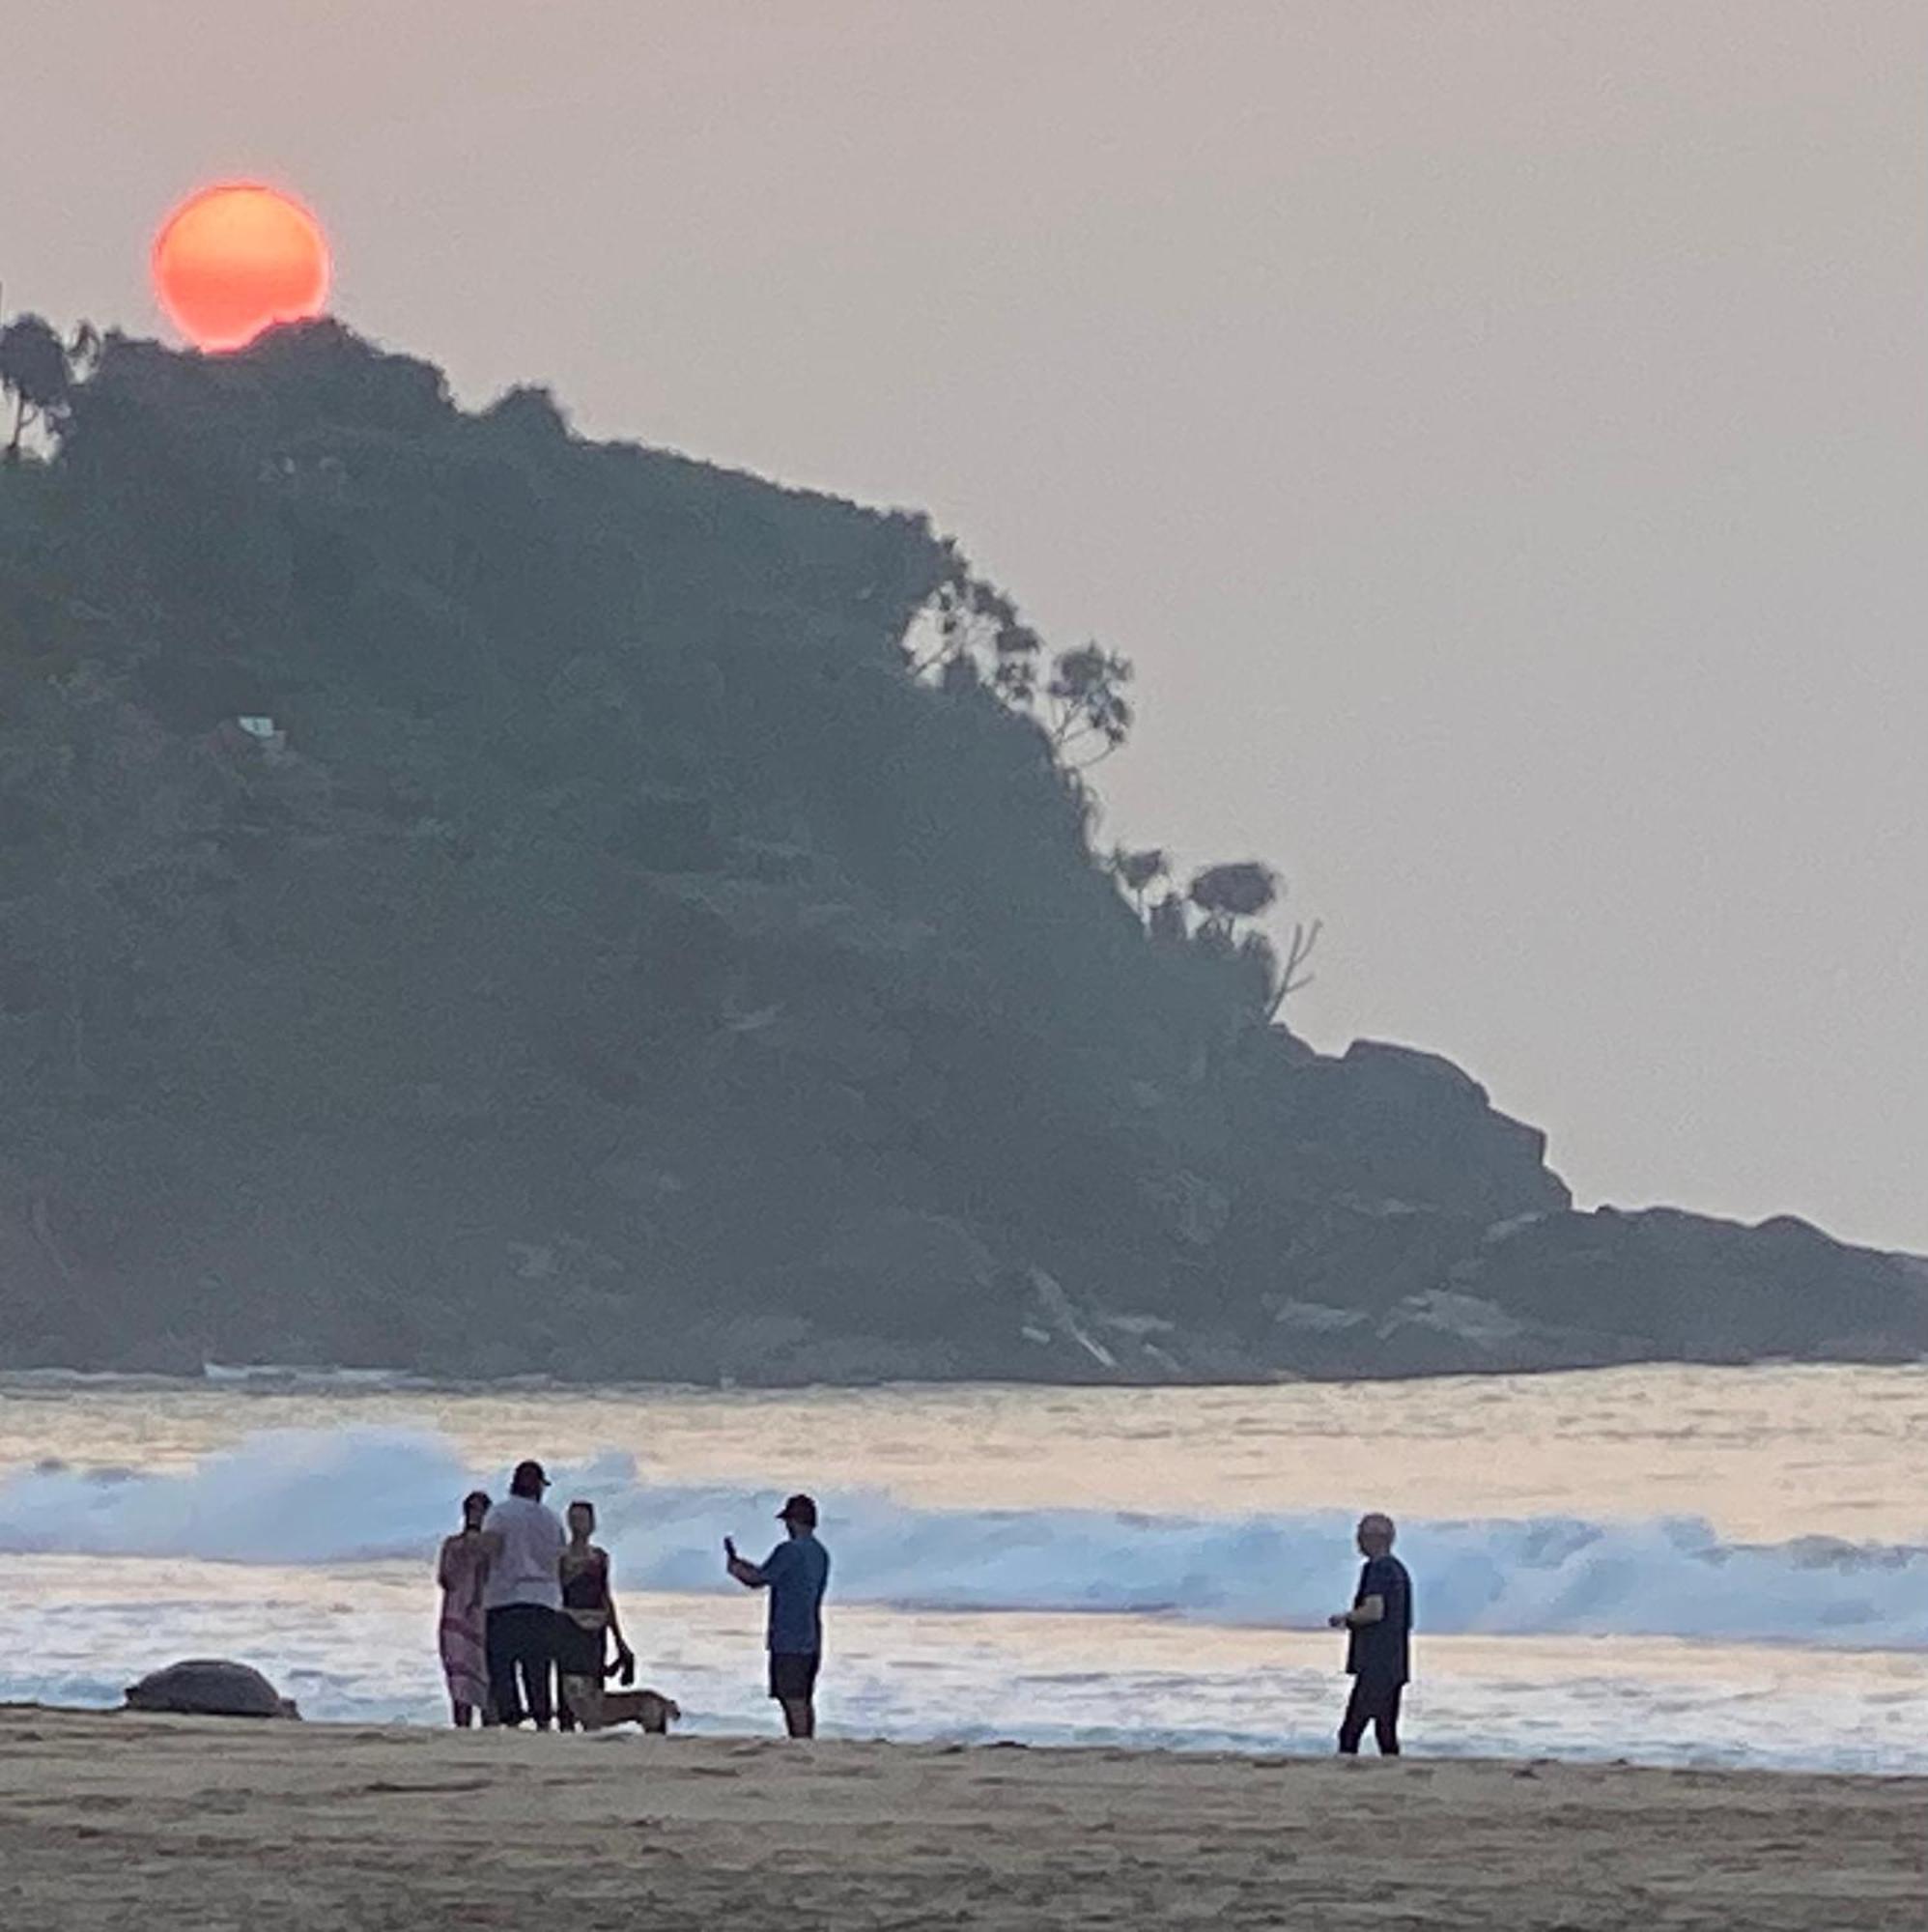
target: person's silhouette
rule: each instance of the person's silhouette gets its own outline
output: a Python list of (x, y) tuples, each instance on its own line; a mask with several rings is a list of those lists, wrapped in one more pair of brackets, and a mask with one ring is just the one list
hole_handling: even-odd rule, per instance
[(815, 1733), (814, 1691), (822, 1651), (821, 1605), (829, 1576), (830, 1555), (816, 1538), (817, 1507), (809, 1495), (791, 1495), (779, 1516), (789, 1535), (760, 1566), (741, 1558), (731, 1539), (723, 1539), (727, 1573), (747, 1588), (768, 1588), (770, 1595), (767, 1640), (770, 1694), (782, 1708), (791, 1738), (810, 1738)]
[(1391, 1554), (1397, 1529), (1391, 1518), (1375, 1512), (1362, 1518), (1356, 1531), (1357, 1547), (1365, 1559), (1351, 1607), (1329, 1618), (1330, 1626), (1349, 1631), (1346, 1669), (1354, 1681), (1339, 1735), (1339, 1751), (1356, 1755), (1367, 1724), (1372, 1723), (1381, 1756), (1400, 1755), (1398, 1725), (1403, 1690), (1409, 1678), (1409, 1640), (1412, 1618), (1411, 1580), (1403, 1563)]

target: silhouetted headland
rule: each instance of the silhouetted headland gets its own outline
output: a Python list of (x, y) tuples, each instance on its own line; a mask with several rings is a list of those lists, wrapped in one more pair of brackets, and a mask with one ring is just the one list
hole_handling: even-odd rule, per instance
[(1197, 1380), (1546, 1368), (1645, 1359), (1909, 1358), (1928, 1349), (1921, 1264), (1842, 1245), (1791, 1219), (1750, 1229), (1672, 1211), (1575, 1213), (1544, 1142), (1444, 1059), (1382, 1042), (1318, 1054), (1281, 1017), (1291, 972), (1259, 931), (1279, 882), (1256, 861), (1207, 867), (1174, 884), (1160, 854), (1099, 851), (1090, 768), (1129, 732), (1128, 666), (1096, 645), (1056, 652), (926, 519), (786, 489), (662, 451), (581, 440), (541, 390), (464, 413), (437, 370), (318, 324), (212, 360), (116, 336), (74, 344), (65, 379), (28, 357), (28, 433), (0, 476), (0, 1365), (196, 1370), (209, 1357), (601, 1378)]

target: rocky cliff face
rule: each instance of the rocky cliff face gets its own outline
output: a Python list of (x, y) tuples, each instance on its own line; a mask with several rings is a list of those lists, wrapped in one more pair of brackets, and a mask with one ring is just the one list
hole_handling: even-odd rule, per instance
[(1150, 1379), (1409, 1373), (1683, 1356), (1912, 1355), (1928, 1344), (1919, 1272), (1786, 1222), (1748, 1231), (1675, 1214), (1574, 1214), (1538, 1131), (1497, 1113), (1476, 1082), (1435, 1056), (1375, 1042), (1324, 1057), (1266, 1021), (1251, 955), (1216, 936), (1149, 934), (1089, 848), (1085, 796), (1036, 724), (974, 677), (923, 678), (904, 646), (917, 613), (957, 581), (958, 558), (926, 526), (647, 451), (581, 443), (538, 397), (462, 415), (431, 370), (321, 328), (215, 363), (115, 342), (77, 397), (57, 459), (0, 472), (0, 1365), (196, 1369), (206, 1359), (387, 1365), (460, 1375), (856, 1379), (893, 1376)]

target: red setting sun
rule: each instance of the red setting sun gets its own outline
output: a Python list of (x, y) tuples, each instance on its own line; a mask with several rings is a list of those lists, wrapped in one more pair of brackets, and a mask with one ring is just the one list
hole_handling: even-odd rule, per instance
[(274, 324), (311, 319), (321, 313), (328, 291), (329, 254), (321, 227), (309, 211), (278, 190), (253, 184), (226, 184), (203, 189), (177, 208), (162, 226), (153, 246), (152, 269), (156, 297), (172, 321), (196, 347), (213, 353), (240, 349)]

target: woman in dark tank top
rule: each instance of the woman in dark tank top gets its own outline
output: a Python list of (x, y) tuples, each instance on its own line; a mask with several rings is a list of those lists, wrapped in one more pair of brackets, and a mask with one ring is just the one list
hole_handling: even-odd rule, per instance
[[(560, 1681), (562, 1728), (602, 1729), (606, 1720), (604, 1685), (612, 1667), (626, 1684), (634, 1678), (634, 1657), (622, 1634), (610, 1586), (609, 1554), (590, 1541), (597, 1523), (593, 1504), (580, 1500), (570, 1504), (566, 1519), (571, 1537), (558, 1565), (562, 1605), (557, 1617), (556, 1664)], [(615, 1665), (608, 1663), (610, 1639), (614, 1638)]]

